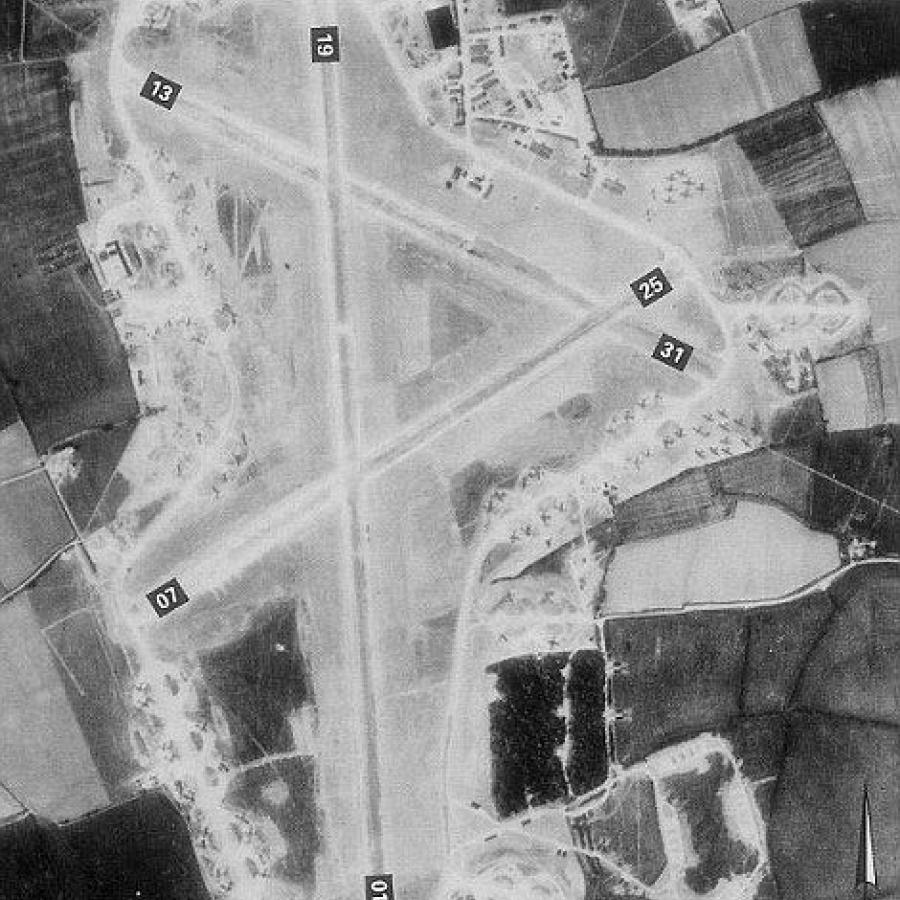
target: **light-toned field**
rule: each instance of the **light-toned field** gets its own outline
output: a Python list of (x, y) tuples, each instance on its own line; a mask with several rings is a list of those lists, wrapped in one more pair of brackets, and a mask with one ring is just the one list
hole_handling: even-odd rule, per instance
[(0, 732), (1, 778), (19, 798), (38, 814), (57, 821), (78, 816), (106, 805), (110, 801), (68, 701), (62, 677), (24, 594), (0, 606)]
[(17, 420), (0, 431), (0, 479), (16, 475), (34, 467), (37, 463), (36, 453), (27, 430), (21, 420)]
[(601, 140), (608, 149), (662, 149), (688, 146), (818, 92), (820, 85), (798, 11), (789, 10), (753, 25), (718, 42), (700, 52), (644, 79), (615, 87), (593, 89), (586, 92)]
[(799, 5), (798, 0), (721, 0), (721, 5), (734, 29), (740, 29), (753, 22), (773, 15), (788, 8)]
[(627, 544), (618, 548), (606, 578), (607, 597), (604, 612), (611, 615), (708, 603), (728, 603), (777, 597), (797, 589), (837, 567), (840, 562), (836, 539), (829, 535), (812, 532), (791, 516), (775, 507), (740, 501), (732, 518), (707, 526), (659, 538)]
[(819, 270), (825, 273), (833, 273), (867, 292), (873, 335), (876, 340), (887, 340), (900, 336), (900, 307), (896, 299), (896, 286), (900, 277), (900, 256), (896, 252), (898, 233), (896, 221), (873, 222), (832, 237), (805, 250), (806, 259)]
[(60, 504), (47, 475), (41, 470), (30, 475), (5, 483), (0, 490), (0, 581), (8, 589), (17, 588), (42, 565), (74, 538), (74, 532)]
[(363, 420), (361, 427), (363, 445), (377, 445), (398, 428), (509, 370), (534, 355), (575, 324), (577, 314), (544, 298), (525, 296), (500, 281), (499, 273), (492, 279), (452, 251), (443, 252), (386, 223), (360, 215), (347, 235), (349, 306), (353, 318), (359, 364), (358, 382)]
[(786, 255), (793, 249), (793, 241), (769, 194), (765, 190), (747, 158), (731, 135), (713, 144), (710, 151), (715, 161), (726, 241), (725, 252), (736, 256), (763, 251), (780, 251)]
[(900, 155), (897, 148), (898, 129), (896, 111), (900, 88), (900, 79), (890, 78), (839, 95), (819, 103), (817, 107), (826, 126), (836, 142), (850, 173), (866, 218), (870, 221), (895, 220), (900, 210)]

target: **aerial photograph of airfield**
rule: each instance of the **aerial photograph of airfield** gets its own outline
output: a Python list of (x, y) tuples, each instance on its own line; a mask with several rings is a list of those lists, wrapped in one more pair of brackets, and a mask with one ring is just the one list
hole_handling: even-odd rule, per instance
[(900, 3), (881, 0), (9, 0), (0, 14), (0, 900), (872, 900), (900, 894)]

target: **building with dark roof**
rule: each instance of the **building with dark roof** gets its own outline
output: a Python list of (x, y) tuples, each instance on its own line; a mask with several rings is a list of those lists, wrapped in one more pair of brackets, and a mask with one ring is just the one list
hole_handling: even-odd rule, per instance
[(503, 8), (506, 15), (515, 15), (524, 14), (556, 9), (563, 5), (564, 0), (503, 0)]
[(442, 50), (459, 44), (459, 33), (450, 4), (426, 10), (426, 18), (434, 50)]

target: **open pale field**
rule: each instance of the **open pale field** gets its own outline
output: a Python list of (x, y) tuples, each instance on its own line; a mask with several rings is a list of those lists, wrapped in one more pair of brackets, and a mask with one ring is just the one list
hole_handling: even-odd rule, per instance
[(547, 298), (528, 297), (502, 282), (499, 272), (492, 278), (452, 251), (445, 253), (374, 217), (359, 215), (347, 233), (349, 308), (354, 321), (358, 359), (363, 443), (370, 446), (384, 440), (397, 428), (474, 389), (483, 381), (495, 379), (550, 344), (576, 323), (576, 314), (549, 302)]
[(720, 0), (720, 4), (735, 30), (745, 27), (753, 22), (773, 15), (788, 8), (799, 5), (797, 0)]
[(900, 154), (897, 147), (898, 129), (896, 110), (900, 87), (900, 79), (892, 78), (846, 92), (819, 103), (817, 109), (841, 151), (852, 178), (867, 219), (874, 222), (895, 218), (900, 210)]
[(56, 552), (74, 538), (74, 533), (46, 474), (41, 470), (28, 476), (8, 483), (0, 487), (0, 581), (8, 589), (17, 587)]
[(42, 637), (39, 626), (25, 597), (21, 596), (0, 606), (0, 701), (0, 753), (3, 759), (3, 780), (37, 813), (55, 821), (77, 816), (108, 804), (108, 796), (67, 698), (66, 691), (49, 646)]
[(877, 340), (887, 340), (900, 336), (900, 308), (896, 301), (895, 285), (900, 277), (900, 256), (894, 252), (899, 237), (896, 221), (873, 222), (832, 237), (806, 250), (806, 259), (823, 272), (835, 274), (853, 284), (862, 285), (867, 290), (872, 317), (873, 336)]
[(18, 474), (31, 468), (37, 464), (37, 456), (29, 435), (21, 420), (17, 420), (0, 430), (0, 478), (4, 478)]
[(652, 75), (629, 84), (591, 90), (586, 93), (601, 140), (608, 149), (665, 149), (683, 147), (713, 136), (817, 92), (820, 84), (805, 38), (801, 18), (797, 11), (785, 11), (724, 39), (696, 54)]
[(673, 608), (700, 603), (724, 603), (775, 597), (793, 591), (839, 565), (837, 542), (832, 536), (811, 531), (785, 512), (763, 504), (739, 502), (733, 518), (704, 527), (619, 547), (607, 577), (607, 612), (611, 614), (658, 608)]

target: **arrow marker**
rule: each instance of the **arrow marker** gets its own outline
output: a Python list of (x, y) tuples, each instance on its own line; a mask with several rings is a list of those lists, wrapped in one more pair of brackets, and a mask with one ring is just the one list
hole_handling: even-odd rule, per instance
[(869, 886), (876, 887), (876, 875), (872, 837), (871, 817), (869, 804), (867, 784), (864, 788), (859, 841), (858, 855), (856, 873), (856, 887), (862, 886), (862, 894), (863, 900), (867, 900)]

